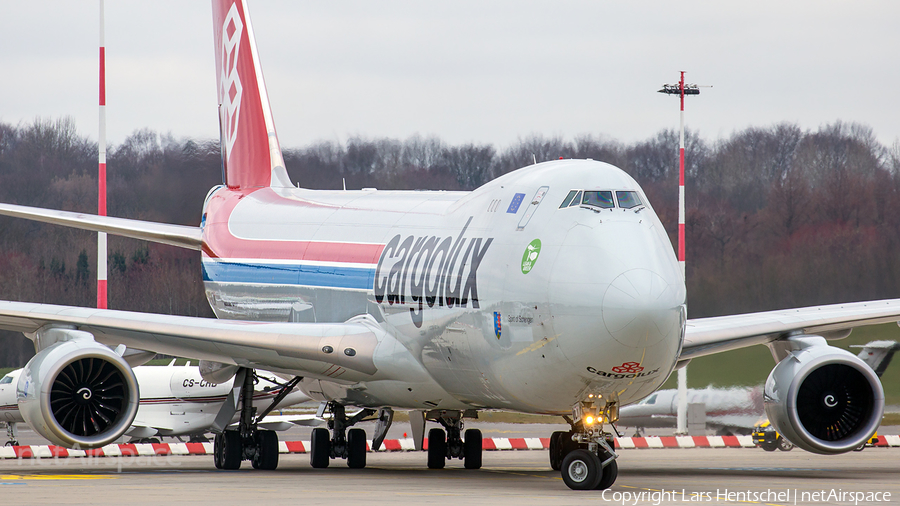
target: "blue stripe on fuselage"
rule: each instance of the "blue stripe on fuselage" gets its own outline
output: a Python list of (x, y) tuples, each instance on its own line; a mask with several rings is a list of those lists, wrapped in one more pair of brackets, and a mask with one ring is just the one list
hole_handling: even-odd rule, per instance
[(247, 263), (243, 262), (239, 263), (215, 261), (203, 261), (202, 266), (203, 282), (269, 284), (309, 286), (369, 290), (373, 288), (376, 267), (369, 268), (288, 264)]

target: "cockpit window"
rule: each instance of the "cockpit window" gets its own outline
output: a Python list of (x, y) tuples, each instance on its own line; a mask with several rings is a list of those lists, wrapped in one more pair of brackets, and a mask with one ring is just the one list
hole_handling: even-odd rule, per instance
[(619, 207), (626, 209), (634, 208), (641, 205), (642, 203), (636, 191), (616, 191), (616, 198), (618, 202)]
[[(610, 190), (570, 190), (560, 205), (559, 209), (570, 207), (594, 208), (595, 212), (599, 209), (613, 209), (617, 207), (623, 209), (631, 209), (642, 206), (643, 203), (637, 191), (625, 190), (618, 190), (614, 191)], [(615, 201), (612, 195), (615, 194)]]
[(583, 197), (582, 204), (606, 209), (614, 208), (615, 204), (613, 200), (612, 191), (585, 191)]
[(562, 203), (559, 208), (561, 209), (567, 207), (579, 206), (581, 204), (582, 194), (582, 190), (571, 190)]
[(653, 394), (653, 395), (643, 400), (640, 404), (650, 405), (651, 404), (655, 404), (657, 397), (658, 394)]
[(576, 190), (571, 190), (566, 197), (563, 202), (559, 207), (561, 209), (567, 207), (573, 202), (574, 198), (578, 193), (578, 191)]
[(8, 384), (12, 383), (12, 379), (13, 379), (11, 375), (7, 375), (0, 379), (0, 384)]

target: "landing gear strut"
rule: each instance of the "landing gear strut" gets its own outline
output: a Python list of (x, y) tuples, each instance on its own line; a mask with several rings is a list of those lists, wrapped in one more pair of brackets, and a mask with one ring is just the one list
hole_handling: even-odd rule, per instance
[(447, 459), (456, 458), (463, 459), (465, 469), (480, 469), (482, 465), (482, 432), (477, 429), (471, 429), (465, 430), (465, 439), (461, 437), (464, 426), (462, 419), (463, 412), (458, 411), (441, 411), (434, 414), (437, 422), (445, 428), (432, 428), (428, 434), (428, 452), (427, 462), (430, 469), (443, 469)]
[(6, 426), (8, 440), (5, 444), (5, 446), (18, 446), (19, 444), (17, 438), (17, 427), (16, 422), (4, 422)]
[[(236, 410), (238, 398), (240, 399), (240, 416), (237, 428), (230, 428), (226, 422), (220, 431), (216, 433), (214, 441), (214, 461), (217, 468), (231, 470), (239, 469), (243, 460), (250, 460), (254, 469), (273, 470), (277, 468), (279, 453), (278, 437), (274, 431), (259, 429), (258, 424), (296, 385), (302, 378), (296, 377), (282, 387), (281, 392), (273, 398), (270, 405), (257, 417), (256, 409), (253, 405), (254, 386), (257, 379), (252, 369), (240, 368), (235, 377), (235, 388), (229, 396), (217, 417), (217, 423), (221, 420), (230, 420)], [(235, 390), (240, 390), (239, 397), (235, 397)]]
[[(348, 418), (344, 406), (334, 401), (321, 404), (318, 416), (322, 417), (326, 411), (330, 412), (331, 416), (328, 422), (328, 429), (322, 428), (313, 429), (311, 436), (310, 463), (313, 468), (327, 468), (331, 459), (340, 458), (346, 459), (348, 467), (357, 469), (365, 467), (367, 447), (365, 430), (358, 428), (348, 428), (376, 413), (375, 410), (366, 408)], [(387, 426), (391, 425), (388, 420)]]
[(554, 432), (550, 439), (550, 461), (552, 469), (561, 471), (563, 480), (569, 488), (577, 490), (606, 489), (613, 485), (617, 477), (617, 455), (614, 451), (614, 434), (603, 431), (602, 422), (610, 419), (610, 415), (616, 415), (615, 404), (608, 404), (602, 415), (597, 413), (597, 409), (592, 402), (582, 402), (573, 407), (573, 419), (565, 417), (572, 427), (570, 432)]

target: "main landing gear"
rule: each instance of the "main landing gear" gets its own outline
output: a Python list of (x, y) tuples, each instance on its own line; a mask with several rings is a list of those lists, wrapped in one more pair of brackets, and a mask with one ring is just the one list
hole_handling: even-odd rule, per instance
[[(243, 460), (250, 460), (254, 469), (273, 470), (277, 468), (279, 455), (278, 436), (273, 430), (258, 429), (258, 424), (299, 382), (302, 378), (296, 377), (282, 387), (281, 391), (273, 399), (268, 407), (258, 416), (252, 403), (256, 376), (251, 369), (241, 368), (235, 376), (234, 389), (229, 395), (218, 415), (215, 424), (220, 430), (216, 433), (214, 441), (214, 460), (216, 468), (230, 470), (239, 469)], [(227, 427), (236, 411), (238, 398), (241, 401), (240, 416), (237, 428)], [(235, 394), (238, 389), (241, 394)]]
[(445, 428), (432, 428), (428, 434), (427, 463), (429, 469), (443, 469), (447, 460), (454, 458), (463, 459), (465, 469), (480, 469), (482, 465), (482, 432), (477, 429), (471, 429), (465, 430), (465, 438), (461, 437), (464, 426), (462, 419), (463, 412), (451, 410), (432, 413), (436, 421)]
[(572, 427), (569, 432), (558, 431), (551, 434), (549, 451), (551, 467), (560, 471), (564, 482), (570, 488), (576, 490), (607, 489), (615, 482), (618, 473), (616, 460), (618, 456), (614, 451), (614, 434), (602, 431), (602, 421), (609, 418), (609, 412), (615, 410), (614, 406), (607, 407), (605, 415), (598, 415), (592, 402), (581, 402), (573, 408), (574, 421), (565, 417)]
[[(350, 417), (346, 416), (345, 407), (337, 402), (332, 401), (323, 404), (319, 410), (318, 416), (323, 416), (326, 410), (331, 414), (328, 424), (328, 429), (322, 428), (313, 429), (311, 436), (310, 463), (313, 468), (328, 468), (331, 459), (341, 458), (346, 459), (349, 468), (359, 469), (365, 467), (366, 463), (367, 444), (365, 430), (358, 428), (348, 428), (376, 413), (373, 409), (363, 409)], [(373, 444), (375, 448), (379, 447), (390, 425), (394, 413), (388, 408), (384, 408), (378, 411), (378, 423), (376, 427), (376, 438)]]
[[(393, 411), (389, 408), (382, 408), (376, 412), (374, 409), (364, 409), (351, 416), (346, 415), (345, 406), (333, 401), (322, 404), (317, 415), (321, 417), (330, 412), (328, 428), (314, 428), (311, 435), (310, 463), (313, 468), (327, 468), (331, 459), (346, 458), (348, 468), (363, 468), (366, 464), (366, 434), (364, 430), (350, 427), (361, 421), (377, 420), (372, 449), (377, 451), (385, 437), (393, 419)], [(430, 469), (443, 469), (447, 459), (456, 458), (464, 460), (464, 466), (468, 469), (480, 469), (482, 464), (482, 435), (480, 429), (467, 429), (463, 438), (463, 412), (436, 410), (420, 416), (418, 423), (420, 438), (426, 418), (440, 423), (444, 428), (432, 428), (428, 434), (427, 464)], [(476, 413), (464, 413), (473, 417)]]

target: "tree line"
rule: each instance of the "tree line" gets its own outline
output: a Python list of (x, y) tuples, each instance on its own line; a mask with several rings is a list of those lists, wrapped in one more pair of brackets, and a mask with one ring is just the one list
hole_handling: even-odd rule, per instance
[[(882, 146), (869, 126), (837, 121), (809, 131), (791, 123), (744, 129), (712, 142), (691, 129), (686, 133), (687, 248), (688, 304), (691, 317), (900, 296), (900, 256), (894, 254), (900, 244), (900, 142)], [(350, 137), (346, 142), (326, 141), (284, 150), (285, 163), (292, 180), (306, 188), (325, 189), (353, 188), (471, 190), (496, 177), (534, 162), (563, 158), (588, 158), (608, 162), (625, 170), (641, 184), (675, 243), (677, 216), (678, 132), (667, 128), (645, 140), (625, 144), (607, 135), (583, 135), (571, 140), (532, 134), (504, 148), (475, 143), (451, 145), (436, 137), (413, 136), (405, 139)], [(197, 226), (203, 199), (210, 187), (222, 182), (219, 141), (180, 138), (143, 129), (108, 149), (108, 213), (114, 216)], [(70, 117), (15, 125), (0, 123), (0, 202), (93, 213), (97, 212), (97, 142), (79, 134)], [(0, 299), (86, 306), (95, 305), (96, 234), (0, 216)], [(194, 251), (109, 236), (109, 307), (119, 309), (211, 317), (200, 277), (200, 259)], [(0, 365), (21, 366), (33, 352), (30, 343), (18, 334), (3, 333)]]

